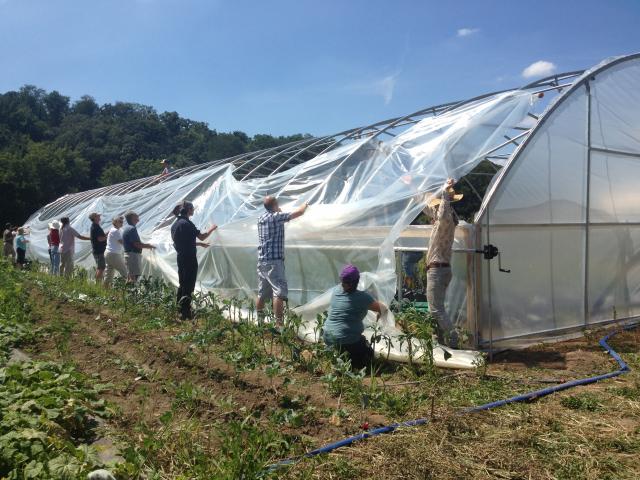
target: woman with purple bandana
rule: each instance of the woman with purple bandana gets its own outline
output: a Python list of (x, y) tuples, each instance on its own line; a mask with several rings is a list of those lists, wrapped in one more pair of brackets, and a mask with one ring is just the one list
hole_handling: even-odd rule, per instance
[(360, 369), (370, 365), (373, 355), (373, 350), (363, 335), (364, 327), (363, 321), (370, 309), (380, 315), (383, 307), (381, 303), (375, 300), (369, 293), (357, 289), (360, 277), (358, 268), (350, 264), (344, 267), (340, 274), (341, 284), (335, 287), (331, 298), (329, 314), (323, 328), (323, 339), (326, 344), (336, 348), (341, 352), (347, 352), (354, 368)]

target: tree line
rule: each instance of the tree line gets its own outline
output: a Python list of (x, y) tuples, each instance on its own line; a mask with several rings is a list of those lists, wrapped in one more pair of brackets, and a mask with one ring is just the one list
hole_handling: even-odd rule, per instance
[(91, 96), (85, 95), (75, 102), (56, 91), (49, 92), (27, 84), (18, 90), (0, 94), (0, 190), (5, 201), (3, 221), (21, 224), (37, 209), (65, 194), (90, 189), (156, 174), (161, 170), (159, 159), (167, 158), (178, 168), (229, 157), (246, 152), (268, 148), (304, 138), (304, 135), (277, 136), (258, 134), (251, 137), (242, 131), (220, 132), (210, 128), (206, 123), (186, 119), (174, 112), (159, 113), (152, 107), (135, 103), (122, 102), (99, 104)]
[[(0, 94), (0, 190), (5, 201), (1, 221), (20, 225), (37, 209), (67, 193), (82, 191), (157, 174), (161, 171), (160, 158), (167, 158), (178, 168), (230, 157), (241, 153), (273, 147), (308, 137), (304, 135), (277, 136), (258, 134), (251, 137), (241, 131), (219, 132), (204, 123), (183, 118), (175, 112), (159, 113), (152, 107), (135, 103), (119, 102), (100, 105), (90, 96), (86, 95), (72, 103), (70, 98), (54, 90), (50, 92), (27, 84), (18, 90)], [(481, 204), (471, 187), (482, 196), (498, 166), (484, 160), (457, 188), (465, 194), (464, 199), (456, 207), (461, 217), (470, 221)]]

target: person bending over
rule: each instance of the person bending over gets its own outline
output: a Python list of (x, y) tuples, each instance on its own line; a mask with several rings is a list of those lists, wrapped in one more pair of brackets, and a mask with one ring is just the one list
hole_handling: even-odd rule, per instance
[(363, 321), (369, 310), (381, 314), (384, 306), (373, 298), (369, 293), (357, 289), (360, 276), (358, 269), (353, 265), (345, 265), (340, 274), (341, 285), (335, 287), (332, 294), (328, 316), (323, 328), (323, 339), (326, 344), (335, 348), (341, 352), (347, 352), (354, 368), (359, 369), (369, 366), (373, 358), (373, 351), (369, 343), (363, 335), (364, 327)]

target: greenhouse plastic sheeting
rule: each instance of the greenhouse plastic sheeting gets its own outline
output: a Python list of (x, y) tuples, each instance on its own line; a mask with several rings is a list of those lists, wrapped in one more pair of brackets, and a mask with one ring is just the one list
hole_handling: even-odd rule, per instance
[[(70, 217), (74, 228), (85, 235), (91, 226), (87, 216), (94, 211), (102, 213), (103, 229), (109, 230), (111, 217), (131, 209), (140, 214), (139, 230), (142, 241), (156, 245), (157, 249), (143, 253), (144, 274), (161, 276), (177, 285), (176, 255), (170, 238), (171, 210), (181, 200), (188, 199), (195, 204), (194, 224), (203, 229), (215, 222), (219, 227), (210, 238), (211, 248), (198, 250), (198, 288), (215, 291), (224, 296), (255, 297), (257, 286), (256, 268), (257, 252), (257, 218), (264, 211), (262, 203), (265, 194), (276, 195), (284, 212), (306, 201), (311, 205), (304, 216), (290, 222), (286, 228), (286, 263), (290, 304), (308, 322), (300, 333), (304, 336), (313, 330), (316, 313), (328, 309), (330, 290), (337, 284), (339, 271), (345, 263), (354, 263), (363, 272), (360, 286), (388, 305), (396, 292), (396, 267), (393, 247), (400, 234), (417, 216), (430, 196), (438, 193), (448, 177), (460, 178), (469, 172), (484, 158), (483, 153), (504, 142), (504, 136), (515, 126), (525, 121), (533, 100), (530, 93), (515, 91), (496, 95), (460, 106), (437, 116), (424, 119), (386, 143), (374, 138), (360, 139), (333, 149), (297, 166), (267, 177), (241, 181), (234, 178), (232, 165), (220, 165), (130, 193), (93, 198), (56, 215)], [(30, 254), (42, 261), (48, 261), (46, 239), (48, 219), (43, 208), (30, 218), (31, 235)], [(436, 361), (446, 366), (470, 366), (477, 356), (471, 352), (461, 352), (448, 362), (442, 363), (442, 350), (436, 349)], [(89, 242), (76, 241), (76, 263), (88, 268), (94, 267)], [(383, 331), (393, 336), (399, 334), (390, 314), (381, 319)], [(406, 360), (406, 346), (394, 341), (391, 357)], [(448, 306), (454, 316), (464, 305), (454, 304)]]
[(616, 64), (616, 59), (609, 59), (583, 74), (548, 113), (500, 173), (493, 196), (490, 190), (485, 197), (486, 209), (475, 221), (483, 227), (483, 235), (500, 249), (503, 265), (512, 271), (508, 274), (499, 271), (496, 263), (483, 263), (482, 268), (482, 324), (480, 330), (481, 342), (501, 346), (526, 344), (526, 338), (561, 338), (561, 330), (568, 332), (596, 323), (640, 315), (640, 293), (639, 192), (637, 184), (640, 173), (640, 60), (636, 57)]

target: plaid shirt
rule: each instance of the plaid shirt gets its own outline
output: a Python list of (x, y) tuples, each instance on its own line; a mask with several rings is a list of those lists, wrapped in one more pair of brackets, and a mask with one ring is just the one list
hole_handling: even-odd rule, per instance
[(258, 235), (259, 239), (258, 254), (258, 258), (259, 262), (278, 260), (284, 259), (284, 223), (290, 221), (290, 214), (279, 212), (266, 212), (258, 218)]

